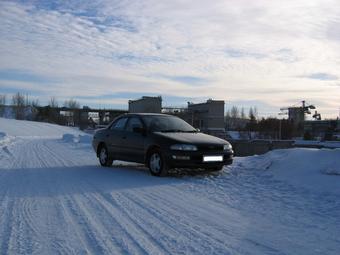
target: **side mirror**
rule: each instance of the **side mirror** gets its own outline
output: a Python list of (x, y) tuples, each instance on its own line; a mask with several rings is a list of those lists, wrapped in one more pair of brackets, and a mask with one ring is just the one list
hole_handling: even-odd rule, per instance
[(200, 132), (200, 129), (198, 128), (195, 129), (197, 130), (195, 131)]
[(146, 130), (144, 128), (140, 127), (133, 127), (133, 132), (135, 133), (139, 133), (144, 135)]

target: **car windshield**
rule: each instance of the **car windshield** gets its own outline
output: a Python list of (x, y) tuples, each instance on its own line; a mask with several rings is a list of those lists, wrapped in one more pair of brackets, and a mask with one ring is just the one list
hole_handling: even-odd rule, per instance
[(148, 130), (152, 132), (197, 132), (197, 130), (193, 127), (183, 120), (177, 117), (173, 116), (164, 116), (160, 115), (160, 116), (155, 115), (153, 116), (144, 116), (143, 119), (146, 125)]

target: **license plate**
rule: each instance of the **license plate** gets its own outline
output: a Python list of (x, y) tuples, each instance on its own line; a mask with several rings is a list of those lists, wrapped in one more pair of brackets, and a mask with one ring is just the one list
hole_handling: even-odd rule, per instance
[(223, 156), (203, 156), (203, 162), (222, 162), (223, 160)]

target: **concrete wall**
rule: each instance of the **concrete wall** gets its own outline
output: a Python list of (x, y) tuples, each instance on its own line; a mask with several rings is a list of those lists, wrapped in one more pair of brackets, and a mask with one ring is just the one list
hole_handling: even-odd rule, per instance
[(336, 147), (325, 144), (295, 144), (294, 141), (286, 140), (233, 140), (229, 140), (233, 147), (234, 153), (235, 151), (235, 156), (239, 156), (241, 157), (246, 156), (259, 155), (264, 154), (272, 150), (278, 149), (301, 148), (310, 148), (321, 149), (325, 148), (330, 149), (335, 149)]
[(262, 140), (233, 140), (235, 141), (230, 141), (233, 147), (235, 154), (235, 156), (246, 156), (259, 155), (267, 153), (269, 151), (276, 149), (284, 149), (293, 148), (294, 146), (294, 141), (282, 141)]

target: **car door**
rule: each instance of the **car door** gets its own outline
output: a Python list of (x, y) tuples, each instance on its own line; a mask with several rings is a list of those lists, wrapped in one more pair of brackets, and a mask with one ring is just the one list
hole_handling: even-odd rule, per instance
[(124, 141), (122, 147), (124, 157), (127, 161), (131, 161), (143, 163), (144, 161), (144, 150), (145, 134), (143, 133), (144, 127), (144, 126), (140, 118), (136, 116), (132, 117), (130, 117), (127, 123), (125, 130), (125, 134), (123, 138)]
[(111, 156), (115, 159), (120, 159), (123, 157), (123, 153), (121, 147), (123, 142), (123, 138), (125, 133), (125, 128), (128, 118), (126, 117), (122, 117), (114, 122), (111, 126), (109, 130), (106, 135), (107, 143), (109, 152)]

